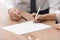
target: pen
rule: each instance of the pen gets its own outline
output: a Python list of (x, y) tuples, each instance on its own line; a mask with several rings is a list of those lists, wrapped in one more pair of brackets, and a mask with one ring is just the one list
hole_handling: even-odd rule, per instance
[(27, 19), (22, 16), (22, 17), (25, 21), (29, 21)]
[(41, 9), (41, 8), (40, 6), (35, 17), (36, 18), (37, 17), (39, 12)]

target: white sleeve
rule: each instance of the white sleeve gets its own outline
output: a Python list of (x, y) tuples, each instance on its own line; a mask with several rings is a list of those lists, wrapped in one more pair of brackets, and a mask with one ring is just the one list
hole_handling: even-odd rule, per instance
[(55, 11), (58, 23), (60, 23), (60, 10), (57, 10)]
[(14, 7), (15, 5), (15, 1), (13, 0), (5, 0), (5, 3), (8, 10), (11, 8), (16, 8)]
[(57, 0), (49, 0), (50, 6), (50, 12), (53, 13), (51, 12), (56, 13), (57, 20), (60, 24), (60, 0), (55, 1)]

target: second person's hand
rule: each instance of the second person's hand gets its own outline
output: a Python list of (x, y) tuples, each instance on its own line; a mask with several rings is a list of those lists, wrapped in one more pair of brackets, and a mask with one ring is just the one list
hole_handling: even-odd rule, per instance
[(8, 12), (10, 16), (11, 19), (15, 21), (19, 21), (21, 19), (21, 15), (19, 10), (17, 9), (12, 8), (8, 10)]
[(53, 28), (60, 30), (60, 23), (58, 24), (53, 25)]

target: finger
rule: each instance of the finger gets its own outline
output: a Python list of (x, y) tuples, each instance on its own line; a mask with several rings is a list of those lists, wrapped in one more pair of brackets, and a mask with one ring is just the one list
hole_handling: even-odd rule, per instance
[(19, 14), (17, 14), (19, 13), (15, 11), (14, 14), (15, 16), (20, 17), (22, 16)]
[(11, 16), (15, 16), (16, 13), (17, 15), (17, 12), (15, 11), (13, 11), (9, 13)]
[(37, 23), (41, 22), (41, 20), (39, 19), (35, 19), (37, 20), (33, 20)]
[(9, 13), (10, 17), (14, 17), (14, 13)]
[(34, 22), (38, 22), (37, 23), (41, 21), (39, 19), (35, 19)]
[(11, 13), (15, 11), (15, 9), (12, 9), (8, 10), (9, 13)]
[(20, 11), (17, 9), (15, 9), (16, 14), (15, 15), (19, 17), (21, 17)]
[(36, 15), (36, 13), (33, 13), (32, 16), (35, 17)]
[(54, 27), (59, 30), (60, 30), (60, 27)]
[(15, 21), (19, 21), (20, 18), (15, 17), (11, 17), (11, 19)]
[(38, 21), (39, 20), (39, 16), (36, 16), (35, 19), (35, 21)]
[(8, 11), (9, 15), (13, 16), (15, 11), (15, 10), (10, 9), (12, 10)]
[(13, 13), (9, 13), (10, 17), (16, 17), (14, 18), (19, 17), (16, 12), (11, 12)]
[(19, 13), (15, 11), (9, 15), (13, 16), (12, 17), (22, 18), (21, 17), (21, 15), (17, 14)]
[(35, 17), (35, 21), (37, 22), (41, 22), (44, 21), (44, 19), (43, 21), (41, 17), (40, 19), (41, 15), (37, 15), (39, 16)]
[(35, 23), (39, 23), (41, 21), (37, 20), (39, 21), (34, 21)]
[(21, 18), (15, 15), (12, 15), (11, 18), (12, 20), (17, 21), (21, 19)]
[(17, 11), (19, 15), (20, 13), (21, 12), (17, 9), (15, 9), (16, 13)]
[(57, 25), (53, 25), (53, 28), (55, 28), (59, 30), (60, 30), (60, 28), (59, 24), (55, 24)]
[(17, 16), (15, 20), (18, 21), (21, 19), (18, 17)]

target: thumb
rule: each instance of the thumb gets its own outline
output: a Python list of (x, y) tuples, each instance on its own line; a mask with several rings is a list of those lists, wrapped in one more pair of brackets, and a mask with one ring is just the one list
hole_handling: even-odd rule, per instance
[(36, 13), (32, 13), (32, 16), (35, 17), (36, 15)]

